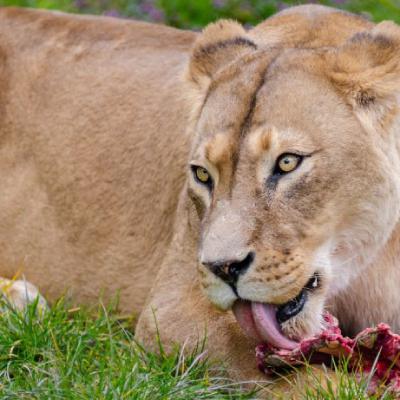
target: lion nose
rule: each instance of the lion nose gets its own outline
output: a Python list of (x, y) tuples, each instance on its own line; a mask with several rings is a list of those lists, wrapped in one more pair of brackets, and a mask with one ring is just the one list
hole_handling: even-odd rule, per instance
[(255, 256), (254, 252), (249, 252), (244, 259), (240, 260), (228, 261), (214, 261), (210, 262), (208, 261), (203, 263), (208, 269), (225, 282), (234, 287), (240, 275), (244, 273), (250, 266), (254, 260)]

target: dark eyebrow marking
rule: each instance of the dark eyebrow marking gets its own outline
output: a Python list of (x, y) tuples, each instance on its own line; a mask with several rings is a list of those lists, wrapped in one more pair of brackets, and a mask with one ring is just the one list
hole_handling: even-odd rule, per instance
[[(247, 106), (247, 111), (243, 120), (239, 128), (239, 140), (242, 140), (249, 129), (251, 125), (251, 123), (254, 113), (257, 102), (257, 98), (258, 94), (265, 83), (265, 76), (269, 66), (268, 64), (267, 66), (261, 73), (258, 82)], [(235, 172), (239, 161), (239, 152), (232, 153), (232, 170)], [(229, 196), (231, 197), (233, 188), (236, 178), (236, 173), (233, 173), (231, 178), (230, 187), (230, 191)]]

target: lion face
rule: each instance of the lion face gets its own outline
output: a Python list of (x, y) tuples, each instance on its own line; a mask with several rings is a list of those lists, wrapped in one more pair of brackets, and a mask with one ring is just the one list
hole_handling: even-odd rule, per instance
[[(207, 63), (202, 70), (209, 78), (206, 92), (196, 115), (193, 134), (195, 138), (189, 170), (189, 195), (195, 206), (200, 224), (198, 264), (202, 287), (212, 303), (224, 310), (232, 308), (244, 331), (254, 338), (266, 340), (277, 347), (290, 348), (295, 341), (313, 334), (322, 328), (322, 312), (327, 301), (350, 287), (352, 279), (371, 263), (388, 239), (399, 215), (400, 181), (387, 172), (400, 166), (393, 130), (396, 125), (397, 107), (387, 99), (375, 110), (379, 97), (373, 90), (373, 75), (369, 74), (368, 91), (362, 88), (360, 74), (371, 67), (371, 62), (358, 66), (354, 60), (348, 73), (348, 57), (356, 57), (361, 38), (351, 41), (341, 50), (259, 50), (253, 42), (234, 37), (223, 37), (223, 41), (211, 48), (202, 39), (192, 58), (198, 63), (201, 52), (207, 56)], [(219, 47), (221, 52), (233, 47), (229, 65), (217, 68), (211, 62)], [(379, 45), (372, 34), (366, 38), (362, 52), (379, 51)], [(204, 85), (204, 76), (196, 77), (202, 69), (191, 67), (193, 81)], [(239, 29), (231, 24), (228, 30)]]

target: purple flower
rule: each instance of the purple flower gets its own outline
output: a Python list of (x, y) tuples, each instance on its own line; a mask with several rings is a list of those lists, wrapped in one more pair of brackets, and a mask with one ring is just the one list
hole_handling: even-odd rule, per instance
[(218, 9), (220, 9), (224, 7), (226, 2), (225, 0), (213, 0), (213, 6)]
[(74, 2), (74, 6), (78, 9), (82, 9), (87, 7), (87, 3), (86, 0), (75, 0)]
[(111, 10), (108, 10), (104, 12), (103, 11), (103, 15), (111, 17), (121, 17), (121, 14), (117, 11), (119, 10), (113, 9), (109, 9)]
[(149, 12), (149, 15), (152, 20), (156, 22), (161, 22), (165, 20), (165, 16), (162, 10), (158, 9), (159, 8), (155, 8)]
[(146, 14), (150, 13), (155, 7), (151, 4), (147, 2), (143, 2), (145, 3), (140, 4), (139, 9), (140, 7), (141, 12), (145, 13)]
[(155, 6), (149, 2), (143, 2), (139, 7), (141, 12), (144, 14), (147, 14), (152, 21), (159, 22), (163, 21), (165, 16), (164, 15), (163, 11), (159, 9)]
[(277, 5), (277, 10), (280, 11), (281, 11), (290, 7), (288, 4), (282, 2), (278, 2)]

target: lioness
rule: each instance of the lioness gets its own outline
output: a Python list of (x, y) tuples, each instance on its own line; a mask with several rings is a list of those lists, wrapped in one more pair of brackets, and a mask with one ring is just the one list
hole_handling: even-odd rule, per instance
[[(293, 348), (295, 341), (320, 331), (323, 307), (330, 307), (348, 335), (382, 320), (400, 330), (399, 269), (396, 262), (400, 248), (398, 229), (400, 202), (400, 150), (398, 104), (400, 89), (400, 28), (390, 21), (375, 25), (357, 16), (321, 6), (300, 6), (280, 13), (248, 31), (233, 21), (218, 21), (199, 34), (143, 23), (9, 8), (0, 11), (0, 130), (1, 134), (0, 249), (1, 276), (11, 278), (19, 271), (50, 300), (68, 291), (75, 302), (96, 302), (101, 292), (106, 299), (119, 291), (122, 311), (140, 313), (135, 337), (150, 347), (154, 342), (157, 322), (163, 343), (195, 343), (206, 332), (209, 353), (226, 361), (230, 374), (238, 379), (262, 379), (255, 366), (254, 345), (262, 339), (282, 348)], [(19, 283), (12, 295), (18, 301), (27, 293)]]

